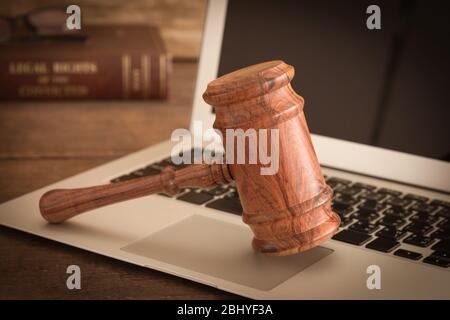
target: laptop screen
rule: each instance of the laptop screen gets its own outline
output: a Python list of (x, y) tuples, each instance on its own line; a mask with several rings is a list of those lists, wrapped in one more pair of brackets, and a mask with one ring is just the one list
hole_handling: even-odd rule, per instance
[(390, 0), (376, 1), (381, 11), (381, 29), (368, 29), (366, 22), (370, 14), (365, 12), (372, 1), (353, 0), (344, 2), (332, 0), (291, 1), (283, 0), (248, 1), (229, 0), (219, 68), (219, 75), (253, 64), (269, 60), (281, 59), (295, 67), (296, 74), (292, 82), (295, 91), (305, 98), (305, 112), (311, 132), (322, 135), (380, 147), (446, 161), (450, 161), (450, 105), (450, 91), (448, 87), (450, 75), (450, 43), (448, 35), (450, 30), (445, 11), (439, 9), (438, 3), (423, 1), (396, 1)]

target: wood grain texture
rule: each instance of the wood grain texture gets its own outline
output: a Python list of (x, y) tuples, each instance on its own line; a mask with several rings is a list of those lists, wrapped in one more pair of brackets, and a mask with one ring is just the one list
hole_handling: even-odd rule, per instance
[[(160, 28), (162, 37), (166, 44), (169, 52), (172, 53), (176, 60), (194, 60), (198, 58), (201, 42), (203, 23), (207, 2), (206, 0), (191, 0), (187, 1), (179, 0), (129, 0), (125, 1), (119, 0), (100, 1), (92, 0), (80, 0), (75, 3), (80, 6), (82, 14), (82, 21), (86, 24), (94, 24), (149, 23), (154, 25)], [(56, 5), (63, 6), (74, 4), (71, 0), (4, 0), (0, 2), (0, 14), (13, 15), (25, 13), (35, 8), (43, 6), (52, 6)]]
[[(174, 63), (173, 93), (169, 101), (137, 102), (74, 102), (52, 103), (1, 103), (0, 108), (0, 203), (9, 200), (49, 184), (110, 161), (127, 154), (166, 139), (174, 128), (188, 126), (197, 67), (196, 63)], [(4, 227), (0, 227), (0, 299), (227, 299), (239, 297), (213, 288), (153, 270), (136, 266)], [(66, 267), (72, 264), (80, 265), (83, 279), (81, 290), (68, 290), (65, 283), (67, 278)]]
[[(215, 107), (216, 115), (214, 127), (220, 130), (224, 138), (224, 145), (228, 145), (226, 129), (257, 130), (275, 130), (280, 136), (274, 143), (278, 143), (279, 157), (279, 169), (272, 174), (265, 175), (261, 174), (261, 168), (266, 167), (258, 156), (257, 164), (250, 164), (248, 158), (243, 165), (237, 162), (238, 147), (237, 136), (233, 136), (234, 159), (228, 160), (231, 174), (235, 180), (243, 208), (243, 221), (250, 226), (254, 234), (253, 247), (262, 253), (279, 256), (293, 254), (304, 251), (321, 244), (332, 237), (338, 229), (341, 220), (331, 209), (332, 190), (325, 183), (312, 143), (309, 131), (303, 111), (304, 100), (294, 92), (290, 84), (294, 74), (294, 68), (281, 61), (272, 61), (247, 67), (223, 76), (211, 82), (203, 96), (206, 101)], [(266, 150), (271, 148), (271, 139), (268, 133), (264, 142), (259, 135), (258, 148), (266, 141)], [(250, 147), (250, 143), (245, 143), (245, 154), (250, 156)]]
[(108, 205), (120, 202), (158, 193), (163, 193), (173, 196), (180, 192), (183, 188), (210, 188), (229, 183), (232, 181), (226, 164), (195, 164), (176, 171), (172, 166), (165, 167), (159, 174), (113, 183), (90, 187), (71, 189), (57, 189), (46, 192), (40, 199), (39, 206), (42, 217), (49, 222), (57, 224), (85, 212)]

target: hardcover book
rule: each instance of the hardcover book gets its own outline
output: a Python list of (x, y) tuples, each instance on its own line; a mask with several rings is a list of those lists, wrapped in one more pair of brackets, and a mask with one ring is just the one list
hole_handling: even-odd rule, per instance
[(92, 25), (86, 27), (87, 39), (83, 41), (63, 40), (40, 40), (7, 42), (0, 45), (0, 100), (43, 100), (66, 99), (160, 99), (167, 98), (169, 87), (169, 79), (171, 72), (171, 57), (167, 51), (156, 27), (145, 25)]

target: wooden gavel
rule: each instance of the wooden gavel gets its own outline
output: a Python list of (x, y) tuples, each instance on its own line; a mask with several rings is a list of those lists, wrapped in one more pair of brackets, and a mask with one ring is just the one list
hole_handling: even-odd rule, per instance
[[(111, 204), (161, 192), (174, 195), (181, 189), (189, 187), (208, 188), (235, 181), (243, 209), (243, 221), (250, 226), (254, 234), (252, 245), (256, 250), (266, 254), (279, 256), (292, 254), (307, 250), (323, 243), (334, 235), (340, 224), (340, 217), (331, 210), (332, 191), (325, 183), (313, 146), (303, 111), (304, 100), (291, 87), (290, 82), (294, 75), (294, 68), (281, 61), (271, 61), (241, 69), (223, 76), (211, 82), (203, 96), (204, 100), (215, 108), (216, 116), (214, 127), (223, 133), (224, 143), (226, 146), (226, 129), (253, 129), (257, 131), (263, 129), (277, 129), (279, 134), (279, 163), (278, 170), (272, 174), (262, 175), (260, 169), (265, 166), (259, 162), (255, 164), (244, 163), (208, 164), (194, 164), (179, 170), (167, 167), (158, 175), (143, 177), (131, 180), (86, 188), (53, 190), (46, 193), (40, 199), (40, 208), (42, 216), (51, 223), (60, 223), (83, 212)], [(245, 146), (245, 152), (249, 153), (249, 146)]]

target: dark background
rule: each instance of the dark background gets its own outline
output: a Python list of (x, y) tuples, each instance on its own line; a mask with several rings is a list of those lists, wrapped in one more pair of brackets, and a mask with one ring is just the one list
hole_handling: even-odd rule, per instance
[[(393, 0), (371, 1), (358, 0), (346, 1), (325, 0), (311, 1), (241, 1), (229, 0), (219, 75), (242, 67), (267, 60), (281, 59), (295, 67), (296, 75), (293, 81), (294, 90), (305, 98), (305, 111), (311, 131), (319, 134), (449, 161), (450, 114), (448, 104), (450, 99), (449, 82), (450, 27), (448, 22), (449, 6), (446, 1), (407, 1)], [(381, 7), (381, 30), (369, 30), (366, 26), (366, 7), (375, 3)]]

